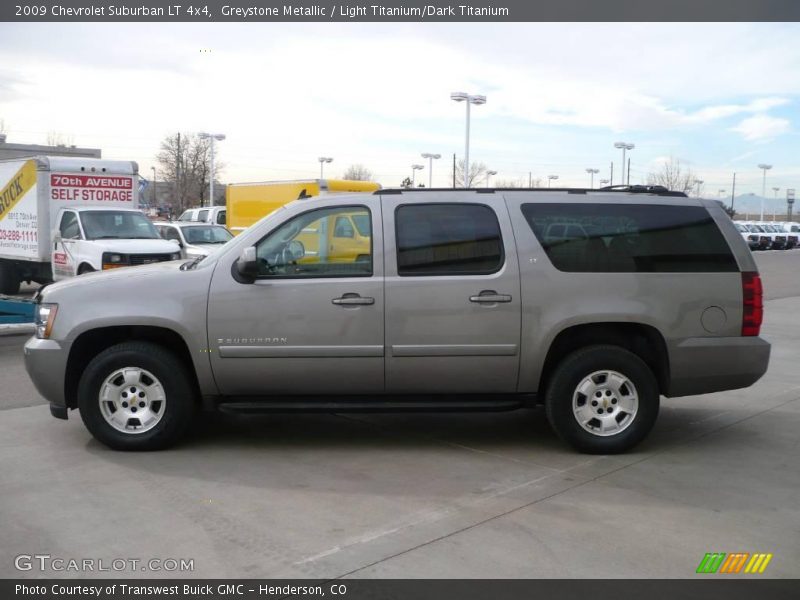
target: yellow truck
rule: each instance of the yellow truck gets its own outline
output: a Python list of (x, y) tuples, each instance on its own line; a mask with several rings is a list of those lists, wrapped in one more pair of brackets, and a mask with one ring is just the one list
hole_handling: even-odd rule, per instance
[(227, 227), (235, 236), (268, 214), (291, 201), (303, 198), (339, 193), (354, 192), (374, 192), (381, 188), (380, 184), (368, 181), (324, 179), (307, 179), (303, 180), (229, 184), (226, 190)]

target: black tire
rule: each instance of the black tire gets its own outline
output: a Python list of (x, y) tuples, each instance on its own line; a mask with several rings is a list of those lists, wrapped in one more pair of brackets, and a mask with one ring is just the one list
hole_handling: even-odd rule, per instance
[[(78, 392), (78, 406), (83, 423), (96, 439), (113, 449), (135, 451), (139, 450), (146, 451), (163, 449), (177, 442), (190, 423), (196, 408), (196, 393), (187, 369), (175, 355), (161, 346), (148, 342), (124, 342), (108, 348), (96, 356), (85, 369), (79, 383)], [(115, 429), (104, 417), (100, 408), (99, 393), (105, 380), (117, 370), (127, 367), (135, 367), (149, 372), (161, 383), (166, 400), (160, 420), (148, 431), (140, 433), (128, 433)]]
[[(546, 413), (551, 426), (560, 437), (581, 452), (592, 454), (614, 454), (627, 451), (643, 440), (652, 428), (658, 415), (660, 399), (658, 384), (653, 372), (644, 361), (635, 354), (621, 347), (609, 345), (594, 345), (580, 349), (568, 355), (557, 365), (550, 378), (545, 397)], [(628, 425), (617, 434), (601, 435), (587, 430), (579, 422), (573, 411), (573, 399), (581, 382), (592, 374), (604, 370), (617, 372), (627, 378), (633, 386), (638, 397), (638, 406)], [(615, 419), (621, 419), (623, 423), (627, 417), (624, 410), (620, 411), (621, 404), (604, 409)], [(584, 398), (582, 402), (589, 402), (586, 410), (595, 411), (591, 404), (594, 398), (588, 400)], [(602, 416), (593, 424), (588, 425), (596, 430)], [(581, 396), (577, 396), (576, 401), (580, 407)], [(603, 405), (599, 405), (596, 410), (603, 411)]]
[(14, 265), (0, 260), (0, 294), (13, 295), (18, 293), (20, 289), (21, 281)]
[(92, 266), (85, 263), (81, 264), (78, 270), (78, 275), (82, 275), (88, 273), (94, 272), (96, 271)]

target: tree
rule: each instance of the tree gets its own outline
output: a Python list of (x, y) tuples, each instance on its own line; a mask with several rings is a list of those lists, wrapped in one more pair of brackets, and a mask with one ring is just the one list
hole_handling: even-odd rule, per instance
[(412, 186), (412, 181), (410, 177), (406, 177), (401, 183), (400, 186), (403, 188), (411, 188)]
[[(690, 195), (699, 191), (696, 182), (698, 176), (689, 168), (682, 165), (679, 159), (672, 157), (663, 162), (659, 171), (648, 174), (648, 185), (661, 185), (672, 191), (677, 191), (686, 193)], [(700, 192), (702, 192), (702, 185), (700, 185)]]
[(48, 132), (46, 139), (46, 144), (49, 146), (65, 146), (73, 144), (74, 140), (73, 136), (64, 134), (64, 133), (52, 130)]
[(517, 188), (540, 187), (541, 183), (541, 178), (535, 178), (530, 181), (526, 179), (522, 178), (521, 179), (509, 180), (497, 180), (495, 186), (498, 188)]
[[(472, 162), (469, 167), (468, 183), (468, 187), (475, 187), (486, 179), (487, 166), (483, 163), (479, 162)], [(464, 160), (462, 159), (457, 162), (456, 169), (456, 187), (464, 187)]]
[[(179, 212), (193, 206), (206, 204), (209, 185), (210, 169), (210, 140), (201, 138), (195, 134), (177, 134), (166, 137), (162, 142), (160, 151), (156, 158), (160, 173), (160, 180), (171, 184), (173, 190), (172, 203)], [(224, 165), (215, 159), (215, 183)], [(222, 190), (222, 186), (215, 187), (215, 196), (217, 189)], [(219, 196), (213, 200), (217, 203)]]
[(342, 178), (346, 180), (367, 181), (372, 181), (373, 175), (371, 171), (362, 164), (352, 164), (343, 172)]

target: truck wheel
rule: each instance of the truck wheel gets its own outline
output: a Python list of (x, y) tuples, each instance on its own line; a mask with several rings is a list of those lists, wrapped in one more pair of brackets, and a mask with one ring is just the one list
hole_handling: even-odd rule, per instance
[(95, 272), (95, 270), (92, 266), (85, 263), (81, 264), (78, 270), (78, 275), (82, 275), (88, 273)]
[(0, 294), (14, 295), (19, 292), (21, 281), (13, 264), (0, 261)]
[(563, 359), (555, 369), (550, 379), (545, 398), (546, 413), (552, 427), (560, 437), (581, 452), (593, 454), (612, 454), (626, 451), (638, 444), (651, 430), (658, 414), (660, 397), (656, 378), (646, 363), (633, 353), (618, 346), (594, 345), (577, 350)]
[(78, 406), (83, 423), (96, 439), (115, 450), (160, 450), (175, 443), (190, 423), (195, 409), (195, 391), (186, 368), (171, 352), (158, 345), (147, 342), (126, 342), (111, 347), (98, 354), (88, 365), (80, 379), (78, 390)]

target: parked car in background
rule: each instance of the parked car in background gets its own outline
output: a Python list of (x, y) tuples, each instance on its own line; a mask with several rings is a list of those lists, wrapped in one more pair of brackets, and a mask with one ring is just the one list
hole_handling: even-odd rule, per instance
[(201, 222), (219, 225), (226, 225), (227, 218), (226, 206), (215, 206), (211, 207), (192, 208), (184, 211), (177, 220), (183, 222)]
[(773, 224), (777, 229), (786, 233), (788, 242), (786, 247), (798, 247), (800, 244), (800, 224), (793, 222), (777, 222)]
[[(88, 278), (83, 286), (58, 283), (43, 289), (37, 299), (37, 333), (25, 345), (25, 367), (56, 418), (65, 419), (75, 407), (92, 435), (114, 449), (153, 450), (173, 444), (188, 427), (197, 408), (242, 413), (286, 411), (501, 411), (543, 404), (554, 431), (580, 451), (605, 454), (626, 451), (644, 439), (657, 419), (661, 396), (680, 397), (748, 387), (767, 371), (771, 345), (759, 336), (763, 313), (761, 281), (751, 252), (719, 204), (659, 188), (630, 188), (610, 190), (390, 190), (293, 201), (252, 226), (206, 258), (139, 268), (134, 278), (123, 272)], [(327, 224), (341, 216), (358, 225), (370, 240), (361, 251), (327, 246)], [(318, 255), (305, 257), (310, 235), (317, 237)]]
[(735, 222), (739, 225), (751, 234), (752, 234), (758, 238), (758, 248), (756, 249), (763, 250), (771, 249), (772, 241), (772, 236), (763, 231), (763, 229), (749, 222)]
[(747, 243), (749, 248), (752, 250), (757, 250), (762, 249), (760, 235), (756, 233), (752, 233), (746, 226), (738, 222), (734, 222), (735, 227), (742, 237)]
[(763, 229), (772, 239), (772, 244), (771, 249), (780, 250), (787, 249), (788, 240), (785, 232), (770, 223), (760, 222), (756, 223), (756, 225)]
[(177, 242), (180, 247), (182, 258), (194, 258), (200, 256), (206, 256), (234, 237), (224, 226), (193, 222), (179, 222), (158, 222), (154, 224), (162, 238)]

